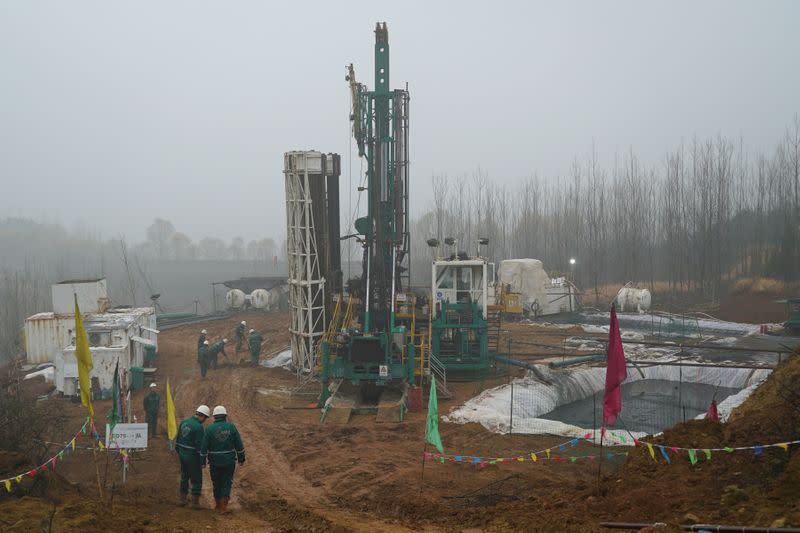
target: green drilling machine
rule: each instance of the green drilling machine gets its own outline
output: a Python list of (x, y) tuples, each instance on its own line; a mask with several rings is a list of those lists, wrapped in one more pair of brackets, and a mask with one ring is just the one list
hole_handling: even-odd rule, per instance
[[(320, 405), (325, 407), (323, 421), (331, 409), (341, 405), (346, 412), (364, 405), (376, 406), (380, 418), (380, 405), (390, 388), (400, 392), (391, 402), (397, 406), (396, 414), (401, 420), (404, 412), (405, 386), (414, 381), (415, 359), (413, 313), (399, 313), (398, 302), (407, 309), (411, 295), (406, 293), (410, 283), (409, 178), (408, 144), (409, 136), (409, 93), (407, 89), (390, 89), (390, 71), (388, 31), (386, 23), (378, 23), (375, 30), (374, 61), (374, 91), (357, 81), (352, 64), (348, 66), (346, 78), (352, 95), (352, 131), (360, 157), (364, 159), (366, 170), (365, 181), (359, 189), (366, 197), (366, 214), (354, 221), (355, 234), (344, 237), (355, 239), (363, 249), (361, 277), (347, 281), (347, 295), (338, 295), (334, 312), (322, 344), (322, 357)], [(352, 394), (344, 392), (348, 387)]]

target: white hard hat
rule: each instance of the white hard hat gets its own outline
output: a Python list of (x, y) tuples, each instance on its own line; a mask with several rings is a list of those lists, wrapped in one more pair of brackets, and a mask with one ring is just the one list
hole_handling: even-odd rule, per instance
[(242, 325), (246, 325), (246, 322), (244, 321), (241, 322)]
[(213, 408), (213, 416), (226, 415), (227, 415), (227, 412), (225, 407), (221, 405), (219, 405)]
[(206, 329), (202, 329), (204, 330), (201, 330), (201, 334), (205, 334), (203, 335), (207, 334), (207, 330)]
[(211, 412), (208, 406), (204, 405), (200, 405), (196, 410), (196, 413), (201, 414), (207, 417), (211, 417)]
[(251, 332), (251, 334), (255, 332), (255, 331), (254, 329), (250, 329), (249, 332), (250, 334)]
[(225, 343), (229, 342), (228, 341), (228, 339), (227, 338), (223, 338), (222, 342)]
[(209, 341), (207, 340), (205, 340), (204, 343), (204, 345), (209, 345)]
[(150, 388), (154, 388), (158, 385), (157, 384), (153, 382), (153, 383), (150, 384)]

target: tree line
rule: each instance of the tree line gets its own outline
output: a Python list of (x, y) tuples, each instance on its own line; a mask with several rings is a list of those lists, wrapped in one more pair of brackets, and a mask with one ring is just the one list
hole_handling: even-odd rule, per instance
[(666, 153), (659, 165), (645, 166), (633, 150), (616, 159), (611, 169), (601, 167), (594, 147), (588, 156), (574, 160), (567, 175), (551, 181), (532, 176), (511, 187), (493, 184), (484, 170), (454, 180), (445, 175), (432, 176), (433, 206), (413, 222), (413, 274), (424, 283), (431, 255), (424, 242), (429, 237), (458, 239), (460, 248), (474, 254), (478, 237), (490, 239), (485, 252), (492, 261), (528, 257), (542, 260), (548, 271), (569, 272), (569, 258), (575, 258), (574, 275), (585, 290), (597, 292), (602, 284), (633, 282), (652, 287), (663, 281), (670, 292), (693, 291), (711, 299), (718, 298), (728, 283), (740, 277), (770, 277), (792, 282), (799, 278), (800, 256), (800, 119), (796, 116), (771, 154), (749, 154), (742, 141), (720, 135), (707, 139), (694, 139)]
[(141, 242), (129, 242), (123, 235), (108, 239), (87, 230), (67, 230), (60, 225), (19, 218), (0, 219), (0, 307), (0, 363), (21, 352), (21, 329), (26, 318), (34, 313), (52, 310), (50, 284), (68, 279), (104, 277), (108, 280), (111, 305), (152, 306), (150, 295), (161, 294), (158, 307), (165, 311), (192, 311), (209, 312), (213, 309), (209, 283), (250, 275), (279, 274), (285, 271), (284, 254), (270, 237), (249, 242), (236, 237), (229, 242), (209, 237), (193, 242), (165, 219), (157, 219), (146, 229), (146, 239)]

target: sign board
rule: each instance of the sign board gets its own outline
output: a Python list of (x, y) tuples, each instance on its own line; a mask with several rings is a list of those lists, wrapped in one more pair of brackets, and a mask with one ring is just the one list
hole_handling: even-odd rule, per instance
[(132, 449), (146, 449), (148, 437), (148, 425), (145, 423), (119, 423), (115, 425), (112, 440), (110, 433), (110, 426), (106, 424), (106, 432), (105, 445), (109, 448)]
[(389, 372), (388, 371), (388, 365), (380, 365), (379, 368), (379, 376), (382, 377), (388, 377)]

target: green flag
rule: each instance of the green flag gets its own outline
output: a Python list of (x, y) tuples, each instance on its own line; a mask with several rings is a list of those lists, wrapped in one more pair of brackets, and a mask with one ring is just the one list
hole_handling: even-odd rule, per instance
[(432, 378), (431, 383), (426, 430), (426, 442), (432, 444), (440, 453), (444, 453), (443, 447), (438, 427), (438, 404), (436, 392), (436, 380)]
[(113, 400), (112, 409), (107, 416), (110, 427), (110, 432), (113, 433), (114, 428), (119, 420), (119, 388), (118, 367), (119, 361), (117, 361), (115, 369), (112, 387), (112, 398)]

